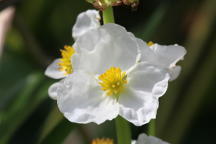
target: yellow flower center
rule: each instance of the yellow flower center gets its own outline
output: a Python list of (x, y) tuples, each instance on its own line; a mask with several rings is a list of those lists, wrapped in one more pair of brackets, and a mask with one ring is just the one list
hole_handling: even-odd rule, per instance
[(150, 41), (146, 44), (149, 46), (151, 46), (155, 44), (151, 41)]
[(103, 139), (97, 139), (93, 140), (91, 144), (114, 144), (113, 140), (111, 139), (105, 138), (101, 138)]
[(62, 59), (61, 57), (59, 64), (58, 62), (59, 68), (59, 70), (64, 72), (66, 76), (67, 75), (70, 74), (73, 72), (72, 62), (71, 64), (71, 58), (72, 56), (75, 52), (74, 48), (70, 46), (66, 46), (68, 45), (64, 46), (64, 49), (60, 50), (61, 51)]
[(102, 81), (98, 83), (100, 84), (102, 90), (105, 91), (108, 96), (114, 96), (118, 97), (119, 94), (123, 91), (124, 87), (124, 86), (127, 82), (127, 77), (126, 72), (122, 72), (120, 68), (112, 67), (109, 69), (104, 73), (99, 76), (99, 80), (101, 80)]

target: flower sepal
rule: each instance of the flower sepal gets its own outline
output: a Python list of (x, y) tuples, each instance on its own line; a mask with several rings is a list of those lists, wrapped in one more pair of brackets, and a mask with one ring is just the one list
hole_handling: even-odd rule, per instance
[(90, 3), (96, 8), (100, 10), (103, 10), (107, 8), (108, 7), (114, 6), (125, 5), (131, 6), (133, 8), (137, 7), (139, 3), (139, 0), (85, 0)]

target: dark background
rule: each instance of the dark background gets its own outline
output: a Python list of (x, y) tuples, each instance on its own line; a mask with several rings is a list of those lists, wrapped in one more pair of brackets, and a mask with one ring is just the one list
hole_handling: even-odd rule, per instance
[[(89, 143), (93, 138), (100, 137), (106, 137), (115, 138), (115, 129), (113, 121), (105, 123), (99, 126), (93, 124), (83, 125), (79, 125), (68, 122), (57, 109), (56, 102), (50, 99), (47, 94), (47, 90), (50, 84), (55, 81), (44, 76), (44, 71), (47, 65), (54, 59), (60, 56), (60, 49), (66, 44), (73, 44), (73, 40), (71, 34), (71, 30), (76, 18), (79, 13), (88, 9), (94, 9), (91, 5), (83, 0), (4, 0), (0, 2), (0, 15), (9, 6), (14, 6), (16, 10), (13, 17), (10, 29), (7, 32), (2, 54), (0, 56), (0, 144), (34, 144), (38, 143), (49, 144), (69, 143), (72, 144)], [(216, 111), (215, 107), (216, 97), (215, 87), (216, 83), (216, 0), (140, 0), (140, 4), (135, 10), (127, 6), (114, 7), (115, 22), (125, 27), (128, 31), (132, 31), (136, 36), (141, 38), (146, 41), (151, 41), (163, 44), (173, 44), (177, 43), (187, 48), (187, 54), (184, 60), (179, 63), (182, 67), (182, 72), (178, 79), (169, 83), (169, 87), (167, 92), (160, 100), (160, 105), (157, 117), (157, 136), (173, 144), (210, 144), (215, 143), (215, 133)], [(131, 125), (133, 138), (136, 139), (138, 134), (142, 132), (147, 132), (147, 125), (140, 127), (135, 127)]]

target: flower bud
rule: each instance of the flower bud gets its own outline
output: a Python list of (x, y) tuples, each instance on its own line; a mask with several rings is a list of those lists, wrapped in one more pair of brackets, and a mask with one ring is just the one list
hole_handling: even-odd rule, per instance
[(85, 0), (88, 2), (92, 4), (93, 4), (93, 6), (100, 10), (103, 10), (108, 7), (113, 6), (117, 6), (125, 4), (126, 5), (130, 5), (132, 7), (136, 7), (138, 5), (139, 1), (140, 0)]

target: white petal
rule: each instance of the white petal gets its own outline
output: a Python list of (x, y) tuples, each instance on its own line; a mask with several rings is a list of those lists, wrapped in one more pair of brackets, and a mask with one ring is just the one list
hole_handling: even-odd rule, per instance
[(61, 87), (61, 83), (57, 82), (53, 84), (49, 87), (48, 92), (49, 96), (54, 100), (57, 100), (58, 92), (58, 91)]
[(174, 67), (173, 67), (169, 69), (170, 79), (169, 81), (172, 81), (176, 79), (179, 75), (181, 71), (181, 67), (180, 66), (176, 66)]
[[(134, 39), (132, 40), (136, 41), (138, 50), (137, 62), (140, 62), (141, 60), (142, 55), (144, 54), (148, 56), (149, 57), (150, 57), (149, 53), (150, 55), (152, 53), (148, 46), (144, 41), (140, 39), (135, 37), (133, 33), (129, 32), (127, 33), (130, 35), (131, 39)], [(148, 52), (149, 50), (150, 52), (151, 53)]]
[(84, 34), (90, 30), (97, 28), (100, 26), (100, 16), (98, 11), (94, 10), (88, 10), (84, 12), (83, 12), (78, 15), (77, 19), (72, 31), (72, 36), (76, 39)]
[(60, 71), (59, 68), (58, 64), (60, 61), (60, 59), (57, 59), (53, 61), (47, 68), (45, 72), (45, 75), (52, 78), (56, 79), (60, 79), (66, 77), (66, 76), (63, 71)]
[(170, 68), (175, 66), (178, 61), (183, 59), (183, 58), (186, 53), (186, 52), (185, 48), (176, 44), (174, 45), (163, 45), (155, 44), (151, 46), (150, 47), (151, 51), (152, 49), (153, 54), (150, 54), (151, 56), (146, 57), (145, 51), (142, 52), (143, 55), (142, 60), (145, 61), (147, 60), (148, 61), (155, 65), (160, 66), (164, 68)]
[(111, 120), (117, 116), (119, 111), (119, 107), (117, 102), (112, 98), (107, 96), (104, 96), (103, 93), (94, 77), (83, 72), (75, 72), (70, 76), (64, 79), (64, 82), (62, 83), (63, 87), (58, 92), (57, 102), (60, 110), (69, 121), (79, 123), (88, 123), (93, 122), (99, 124), (100, 124), (107, 120)]
[(137, 65), (137, 66), (133, 71), (128, 74), (128, 76), (129, 84), (128, 82), (129, 87), (135, 90), (144, 92), (149, 94), (157, 98), (161, 96), (166, 92), (168, 85), (168, 81), (170, 77), (167, 71), (165, 70), (152, 65), (144, 62), (142, 62)]
[(163, 95), (166, 91), (168, 86), (169, 74), (165, 71), (164, 70), (142, 62), (131, 72), (128, 75), (128, 85), (126, 90), (121, 95), (119, 99), (120, 109), (120, 110), (119, 114), (123, 117), (137, 126), (140, 126), (147, 123), (152, 119), (155, 119), (156, 117), (158, 105), (158, 98)]
[(147, 135), (143, 133), (141, 134), (140, 134), (136, 143), (137, 144), (170, 144), (166, 142), (161, 140), (161, 139), (158, 138), (153, 136), (147, 136)]
[(145, 43), (142, 39), (136, 38), (136, 40), (138, 44), (139, 50), (141, 54), (141, 61), (148, 62), (153, 64), (155, 63), (155, 59), (157, 58), (153, 51), (152, 51), (146, 43), (146, 41)]
[(157, 98), (150, 96), (147, 94), (143, 92), (139, 91), (135, 91), (127, 89), (124, 94), (122, 94), (119, 100), (120, 109), (119, 111), (119, 115), (120, 115), (127, 120), (137, 126), (139, 126), (143, 125), (147, 123), (152, 119), (155, 119), (158, 106), (158, 102)]
[(76, 53), (80, 53), (87, 51), (92, 51), (94, 50), (96, 45), (99, 43), (100, 43), (101, 39), (106, 36), (106, 32), (101, 30), (99, 27), (98, 29), (94, 29), (85, 33), (85, 35), (83, 35), (76, 40), (73, 46), (75, 49)]
[(92, 31), (90, 31), (78, 39), (75, 45), (77, 50), (78, 51), (82, 51), (76, 57), (74, 54), (73, 61), (73, 65), (75, 70), (81, 69), (90, 72), (98, 74), (104, 73), (106, 70), (113, 66), (115, 67), (119, 67), (124, 71), (126, 70), (135, 64), (138, 53), (138, 49), (137, 42), (133, 39), (131, 37), (125, 29), (125, 28), (115, 24), (105, 24), (99, 28)]

